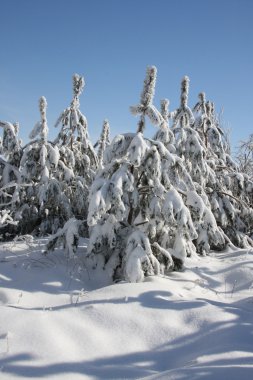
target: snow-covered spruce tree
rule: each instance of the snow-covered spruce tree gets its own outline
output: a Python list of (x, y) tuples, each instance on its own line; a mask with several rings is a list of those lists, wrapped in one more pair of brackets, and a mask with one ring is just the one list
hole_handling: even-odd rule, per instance
[(4, 122), (0, 121), (0, 125), (3, 129), (3, 139), (0, 139), (0, 153), (2, 157), (0, 157), (0, 188), (4, 187), (5, 189), (4, 193), (1, 194), (1, 207), (6, 205), (7, 202), (9, 206), (13, 201), (10, 202), (10, 198), (12, 198), (13, 192), (16, 188), (15, 184), (19, 184), (20, 180), (19, 166), (22, 153), (21, 141), (18, 137), (18, 133), (19, 127), (18, 123), (12, 124), (8, 122)]
[[(0, 156), (0, 241), (8, 240), (16, 235), (18, 227), (17, 226), (18, 222), (14, 220), (15, 210), (15, 202), (17, 198), (18, 191), (20, 180), (20, 174), (16, 168), (12, 166), (2, 158)], [(10, 176), (14, 179), (10, 182), (8, 182), (8, 178)]]
[[(147, 275), (163, 273), (170, 270), (181, 268), (187, 254), (191, 254), (195, 250), (192, 240), (198, 237), (192, 221), (190, 213), (183, 200), (181, 194), (186, 192), (175, 187), (169, 177), (170, 173), (169, 169), (179, 161), (178, 166), (181, 167), (180, 178), (190, 182), (190, 178), (184, 170), (182, 161), (172, 153), (174, 140), (170, 132), (166, 133), (167, 113), (167, 101), (163, 102), (162, 116), (152, 103), (156, 78), (156, 67), (149, 67), (147, 72), (140, 104), (131, 108), (132, 113), (140, 116), (137, 133), (116, 136), (105, 152), (104, 168), (99, 171), (91, 187), (88, 220), (91, 232), (88, 250), (91, 255), (103, 257), (105, 267), (114, 279), (126, 279), (133, 282), (140, 281)], [(161, 127), (156, 136), (156, 140), (145, 139), (143, 135), (146, 120), (145, 116), (149, 117), (153, 123)]]
[(76, 74), (73, 77), (73, 98), (69, 108), (67, 108), (62, 112), (55, 125), (56, 127), (61, 123), (61, 129), (54, 143), (59, 147), (60, 159), (59, 163), (63, 170), (67, 167), (71, 169), (71, 174), (68, 180), (68, 186), (65, 192), (69, 199), (72, 207), (73, 213), (77, 218), (87, 219), (88, 199), (89, 188), (94, 178), (98, 165), (97, 156), (89, 139), (88, 130), (88, 126), (86, 118), (81, 112), (79, 108), (80, 104), (79, 99), (84, 87), (84, 78)]
[[(185, 78), (183, 78), (182, 92), (181, 97), (181, 107), (176, 111), (172, 113), (164, 111), (168, 105), (168, 101), (162, 101), (162, 115), (169, 115), (172, 119), (181, 114), (182, 122), (181, 127), (174, 123), (174, 129), (170, 130), (168, 127), (168, 120), (163, 116), (166, 123), (161, 124), (160, 128), (156, 134), (154, 140), (163, 142), (170, 152), (179, 154), (173, 154), (173, 160), (161, 160), (162, 182), (166, 189), (170, 191), (171, 186), (177, 191), (177, 195), (190, 212), (196, 234), (194, 242), (198, 253), (204, 253), (210, 251), (210, 245), (219, 249), (224, 247), (225, 242), (211, 213), (211, 207), (207, 200), (207, 197), (201, 186), (196, 182), (191, 174), (191, 162), (189, 158), (191, 144), (200, 145), (196, 143), (196, 135), (190, 126), (190, 121), (193, 122), (194, 118), (188, 107), (187, 102), (183, 102), (183, 99), (188, 98), (185, 94)], [(175, 242), (178, 231), (178, 223), (170, 224), (170, 228), (169, 232)], [(204, 158), (200, 155), (197, 156), (195, 165), (199, 165), (203, 168)], [(195, 250), (191, 248), (190, 252)]]
[(54, 143), (59, 147), (60, 158), (59, 165), (66, 173), (66, 168), (70, 169), (68, 178), (60, 178), (65, 194), (70, 202), (73, 217), (69, 220), (54, 234), (50, 238), (47, 248), (50, 251), (63, 244), (66, 249), (67, 254), (71, 259), (76, 252), (79, 236), (88, 236), (87, 220), (89, 189), (94, 178), (97, 168), (102, 165), (103, 156), (103, 152), (109, 138), (109, 123), (105, 120), (103, 129), (105, 141), (101, 136), (101, 144), (99, 144), (99, 160), (89, 139), (87, 119), (79, 109), (80, 104), (79, 99), (85, 85), (84, 78), (76, 74), (73, 77), (73, 98), (70, 106), (63, 111), (55, 124), (55, 128), (61, 123), (61, 129)]
[(16, 217), (19, 222), (21, 233), (30, 233), (36, 230), (36, 232), (43, 235), (47, 233), (53, 233), (67, 221), (72, 215), (70, 203), (64, 192), (64, 180), (67, 180), (71, 175), (71, 170), (60, 162), (60, 156), (58, 147), (47, 140), (48, 132), (46, 113), (47, 103), (45, 97), (41, 97), (39, 101), (39, 107), (41, 119), (34, 127), (29, 137), (33, 140), (24, 147), (20, 164), (20, 168), (23, 184), (27, 185), (20, 194), (20, 205)]
[[(253, 217), (252, 203), (253, 183), (246, 173), (241, 172), (229, 153), (231, 151), (227, 147), (227, 142), (220, 126), (218, 118), (215, 113), (214, 104), (205, 100), (205, 96), (203, 93), (199, 95), (200, 101), (193, 109), (196, 114), (196, 119), (193, 127), (202, 141), (202, 146), (204, 151), (206, 171), (203, 172), (204, 175), (202, 183), (202, 188), (204, 189), (210, 203), (213, 215), (220, 229), (223, 233), (226, 241), (231, 240), (236, 246), (243, 247), (251, 246), (253, 243), (249, 237), (252, 233)], [(195, 162), (192, 162), (192, 167), (196, 167)]]
[(14, 219), (15, 213), (15, 205), (18, 198), (20, 183), (20, 174), (18, 168), (9, 164), (4, 158), (0, 157), (0, 241), (5, 240), (12, 237), (16, 235), (17, 231), (17, 223)]
[(0, 233), (1, 239), (5, 239), (16, 234), (17, 228), (17, 223), (14, 219), (15, 209), (15, 205), (19, 198), (19, 194), (21, 178), (19, 170), (19, 164), (22, 150), (21, 141), (18, 137), (18, 131), (19, 127), (18, 123), (12, 124), (8, 122), (0, 121), (0, 125), (3, 129), (3, 139), (0, 139), (0, 155), (1, 153), (0, 162)]
[[(217, 249), (224, 248), (225, 244), (231, 239), (235, 245), (244, 246), (250, 244), (246, 234), (247, 228), (242, 221), (242, 215), (246, 216), (245, 221), (248, 226), (250, 225), (249, 220), (251, 219), (252, 211), (247, 211), (244, 206), (241, 216), (237, 206), (235, 209), (235, 199), (231, 191), (231, 178), (238, 178), (239, 173), (232, 175), (232, 172), (237, 170), (235, 164), (229, 154), (223, 132), (219, 125), (214, 109), (214, 104), (210, 102), (206, 102), (205, 93), (199, 94), (199, 101), (193, 109), (195, 116), (195, 121), (185, 123), (178, 128), (175, 124), (174, 132), (176, 139), (176, 147), (178, 155), (184, 160), (185, 166), (193, 181), (196, 192), (192, 199), (188, 199), (187, 202), (193, 218), (198, 235), (196, 246), (198, 252), (208, 252), (210, 248)], [(203, 204), (208, 208), (203, 214)], [(243, 204), (249, 203), (248, 197)], [(250, 189), (249, 182), (245, 188)], [(204, 224), (203, 216), (207, 220)], [(234, 184), (235, 188), (238, 189), (238, 185)], [(228, 174), (225, 169), (229, 170), (229, 176)], [(226, 189), (226, 184), (230, 185)]]
[[(181, 190), (182, 199), (189, 210), (197, 233), (197, 238), (194, 242), (197, 252), (203, 254), (208, 252), (212, 249), (221, 249), (225, 247), (225, 239), (222, 232), (217, 224), (213, 214), (210, 202), (206, 193), (206, 186), (211, 186), (216, 182), (215, 173), (206, 160), (206, 141), (205, 134), (202, 127), (209, 123), (204, 117), (200, 122), (199, 118), (195, 120), (193, 114), (188, 105), (189, 77), (184, 77), (182, 81), (181, 92), (181, 100), (179, 109), (171, 114), (174, 120), (172, 128), (175, 138), (175, 148), (177, 155), (176, 165), (169, 168), (171, 183)], [(203, 92), (200, 96), (200, 101), (195, 107), (195, 111), (203, 110), (204, 113), (206, 108)], [(199, 127), (201, 134), (197, 132)], [(182, 180), (180, 179), (180, 172)]]

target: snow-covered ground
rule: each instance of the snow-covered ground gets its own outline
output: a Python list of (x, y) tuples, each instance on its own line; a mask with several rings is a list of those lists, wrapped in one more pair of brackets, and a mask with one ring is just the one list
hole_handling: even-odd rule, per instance
[(149, 277), (142, 283), (133, 284), (125, 283), (111, 284), (103, 270), (92, 270), (84, 259), (85, 243), (78, 249), (78, 259), (67, 261), (61, 249), (44, 257), (41, 252), (44, 244), (42, 240), (29, 244), (24, 242), (0, 244), (0, 380), (25, 378), (70, 379), (223, 379), (253, 379), (253, 252), (245, 250), (214, 253), (206, 257), (187, 259), (184, 272), (172, 272), (169, 277)]

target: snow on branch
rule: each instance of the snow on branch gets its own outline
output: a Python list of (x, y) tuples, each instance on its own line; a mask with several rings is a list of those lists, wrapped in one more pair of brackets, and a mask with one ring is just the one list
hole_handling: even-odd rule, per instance
[(46, 114), (47, 102), (45, 97), (43, 95), (39, 100), (39, 108), (41, 117), (41, 121), (37, 122), (34, 127), (29, 136), (31, 140), (32, 139), (36, 138), (40, 133), (41, 140), (46, 142), (48, 133), (48, 128)]
[(130, 109), (131, 113), (135, 116), (140, 114), (140, 120), (138, 126), (138, 132), (143, 133), (145, 126), (145, 116), (148, 116), (152, 124), (156, 125), (160, 125), (163, 120), (162, 116), (156, 108), (152, 103), (154, 95), (155, 89), (157, 70), (155, 66), (147, 67), (146, 77), (144, 81), (144, 85), (143, 90), (141, 94), (140, 104), (135, 106), (131, 106)]
[(75, 97), (79, 97), (81, 94), (85, 85), (84, 77), (81, 76), (77, 74), (74, 74), (73, 77), (73, 92)]
[(53, 250), (57, 247), (56, 246), (62, 243), (64, 245), (66, 254), (68, 258), (74, 258), (75, 254), (77, 250), (79, 237), (79, 229), (82, 223), (81, 221), (74, 218), (70, 218), (64, 225), (63, 228), (58, 229), (58, 231), (53, 235), (50, 238), (47, 245), (47, 249), (48, 251)]
[(181, 86), (180, 106), (179, 108), (176, 112), (174, 118), (173, 128), (175, 128), (179, 125), (182, 127), (186, 127), (192, 125), (194, 122), (194, 117), (192, 112), (189, 106), (188, 105), (189, 83), (190, 81), (188, 76), (186, 76), (182, 79)]

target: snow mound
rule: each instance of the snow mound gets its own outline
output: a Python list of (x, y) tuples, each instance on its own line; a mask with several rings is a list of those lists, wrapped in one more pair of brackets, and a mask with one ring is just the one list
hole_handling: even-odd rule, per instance
[(92, 269), (92, 262), (85, 260), (87, 241), (82, 241), (75, 258), (66, 258), (60, 249), (46, 256), (42, 254), (47, 240), (2, 243), (0, 250), (0, 380), (16, 380), (22, 378), (75, 379), (160, 379), (217, 379), (225, 377), (232, 379), (250, 379), (253, 369), (253, 296), (252, 292), (253, 274), (253, 252), (245, 250), (221, 252), (204, 257), (187, 258), (184, 271), (171, 273), (169, 277), (149, 276), (141, 283), (111, 283), (105, 271), (99, 267)]

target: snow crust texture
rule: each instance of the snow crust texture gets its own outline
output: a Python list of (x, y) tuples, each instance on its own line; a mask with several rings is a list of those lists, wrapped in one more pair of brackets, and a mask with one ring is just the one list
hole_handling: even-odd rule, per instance
[[(92, 269), (92, 261), (83, 260), (87, 245), (87, 240), (82, 240), (74, 259), (65, 260), (63, 250), (56, 250), (49, 256), (41, 256), (47, 240), (27, 240), (1, 244), (0, 251), (0, 379), (8, 380), (44, 378), (53, 379), (160, 379), (250, 379), (253, 371), (253, 293), (253, 252), (249, 250), (228, 250), (200, 258), (196, 257), (186, 258), (184, 272), (172, 272), (169, 277), (161, 276), (147, 276), (142, 283), (120, 282), (112, 285), (111, 280), (106, 271), (100, 268)], [(140, 248), (135, 248), (136, 256), (141, 256)]]

